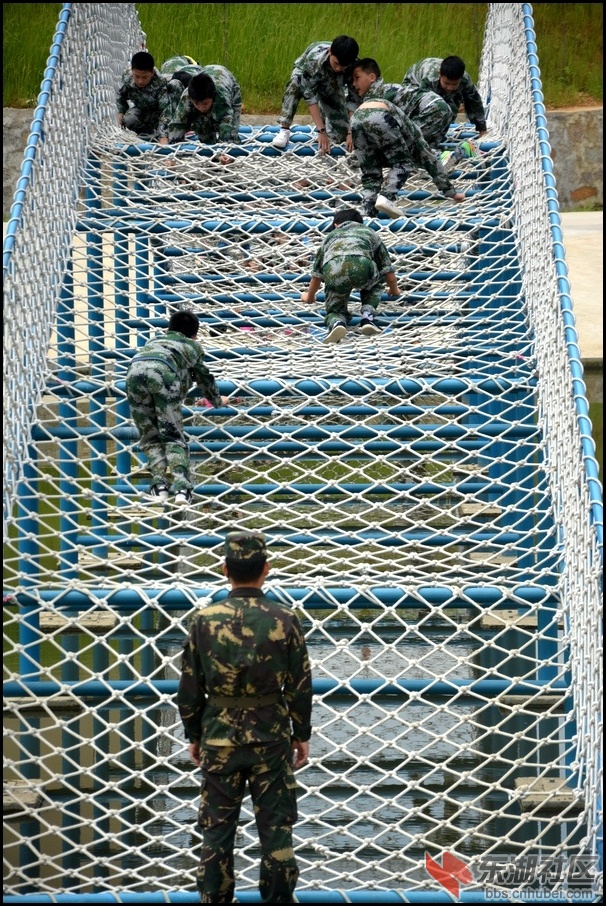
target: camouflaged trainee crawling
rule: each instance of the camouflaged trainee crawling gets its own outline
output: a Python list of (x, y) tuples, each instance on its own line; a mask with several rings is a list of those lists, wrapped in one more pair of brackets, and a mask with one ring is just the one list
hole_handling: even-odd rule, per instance
[[(371, 217), (378, 193), (395, 200), (399, 189), (403, 187), (413, 169), (419, 168), (425, 169), (439, 190), (447, 197), (454, 196), (457, 190), (447, 176), (440, 161), (425, 140), (418, 126), (393, 103), (385, 99), (364, 102), (354, 113), (351, 120), (352, 135), (355, 152), (360, 165), (362, 186), (361, 191), (364, 212)], [(383, 168), (390, 168), (384, 181)]]
[(144, 87), (137, 87), (130, 68), (124, 71), (117, 93), (116, 102), (117, 112), (124, 115), (123, 125), (132, 131), (156, 139), (168, 136), (168, 124), (175, 102), (176, 83), (172, 83), (155, 69), (151, 81)]
[(214, 378), (203, 362), (204, 356), (202, 347), (178, 331), (170, 331), (149, 341), (131, 360), (126, 377), (126, 390), (133, 420), (140, 436), (139, 446), (147, 458), (153, 484), (165, 482), (167, 471), (173, 473), (172, 493), (192, 488), (189, 447), (183, 431), (182, 404), (189, 390), (197, 384), (213, 406), (220, 406), (222, 401)]
[(200, 67), (200, 73), (205, 73), (213, 80), (216, 90), (216, 96), (210, 110), (204, 114), (198, 111), (190, 97), (187, 87), (182, 93), (170, 122), (165, 124), (170, 142), (182, 141), (186, 132), (191, 131), (196, 133), (200, 141), (206, 144), (213, 144), (219, 141), (240, 142), (239, 133), (242, 105), (241, 89), (234, 75), (225, 67), (213, 64)]
[(348, 94), (347, 83), (350, 69), (337, 73), (331, 68), (329, 60), (332, 42), (313, 42), (294, 62), (292, 72), (283, 95), (281, 113), (277, 120), (281, 127), (290, 129), (301, 98), (309, 105), (315, 104), (319, 106), (328, 136), (334, 144), (344, 142), (349, 130), (349, 113), (359, 104), (359, 100)]
[(382, 286), (386, 274), (394, 271), (389, 252), (377, 233), (368, 226), (351, 221), (343, 223), (325, 237), (316, 253), (310, 276), (320, 278), (325, 283), (325, 324), (329, 329), (335, 321), (342, 320), (348, 325), (352, 319), (347, 305), (354, 289), (360, 291), (361, 314), (374, 314), (381, 304)]

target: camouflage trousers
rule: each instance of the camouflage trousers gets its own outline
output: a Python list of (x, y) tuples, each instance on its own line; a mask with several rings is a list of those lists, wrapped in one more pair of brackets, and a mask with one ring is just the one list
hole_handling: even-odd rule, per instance
[[(377, 195), (380, 193), (393, 200), (397, 197), (398, 190), (404, 185), (415, 165), (409, 152), (399, 124), (389, 111), (377, 108), (357, 109), (351, 118), (352, 136), (356, 157), (360, 166), (362, 187), (361, 191), (363, 208), (367, 216), (372, 216)], [(383, 168), (390, 168), (384, 182), (383, 178)]]
[[(328, 84), (323, 92), (318, 94), (318, 104), (327, 132), (328, 138), (334, 143), (341, 143), (345, 141), (349, 127), (349, 118), (342, 87), (336, 80)], [(299, 104), (304, 97), (300, 74), (295, 70), (286, 86), (282, 101), (282, 109), (277, 121), (281, 127), (290, 129)]]
[(140, 437), (139, 446), (147, 458), (153, 484), (167, 482), (167, 472), (172, 474), (172, 484), (170, 489), (172, 493), (191, 488), (189, 447), (184, 437), (180, 378), (160, 362), (132, 361), (128, 371), (126, 381), (126, 391), (132, 417)]
[(136, 107), (131, 107), (123, 114), (123, 126), (141, 136), (148, 136), (151, 138), (156, 138), (158, 132), (159, 118), (159, 114), (153, 114), (150, 119), (149, 112)]
[(240, 144), (239, 131), (241, 116), (241, 105), (234, 112), (231, 120), (229, 134), (226, 133), (223, 137), (219, 138), (217, 124), (213, 117), (198, 117), (192, 127), (195, 131), (200, 142), (206, 144), (214, 144), (220, 141), (228, 141), (236, 144)]
[(429, 91), (422, 93), (410, 117), (418, 126), (428, 144), (433, 147), (437, 147), (447, 136), (449, 127), (454, 118), (453, 113), (447, 101), (435, 92)]
[(200, 861), (197, 873), (197, 887), (202, 903), (229, 903), (233, 901), (235, 887), (234, 864), (234, 845), (239, 816), (248, 781), (261, 848), (259, 887), (262, 903), (291, 903), (299, 873), (292, 845), (292, 828), (297, 818), (296, 783), (292, 766), (290, 741), (286, 740), (272, 745), (251, 745), (203, 749), (201, 762), (202, 776), (198, 822), (203, 834)]
[(330, 329), (334, 323), (343, 320), (348, 324), (351, 319), (348, 304), (352, 290), (360, 290), (361, 314), (374, 314), (381, 303), (382, 286), (376, 265), (371, 259), (358, 255), (347, 255), (331, 259), (324, 265), (322, 272), (325, 288), (325, 326)]
[(213, 117), (209, 116), (210, 117), (198, 117), (195, 124), (195, 131), (200, 142), (207, 144), (213, 144), (217, 142), (217, 132), (216, 123)]

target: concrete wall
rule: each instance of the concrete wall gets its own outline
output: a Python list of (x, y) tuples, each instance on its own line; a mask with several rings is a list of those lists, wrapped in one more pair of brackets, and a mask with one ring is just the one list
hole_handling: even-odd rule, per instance
[(562, 211), (571, 211), (590, 204), (603, 207), (603, 108), (577, 108), (572, 110), (547, 111), (547, 123), (560, 207)]
[[(576, 108), (572, 110), (550, 111), (546, 114), (560, 206), (561, 211), (569, 211), (593, 205), (595, 210), (603, 207), (603, 108)], [(5, 220), (9, 213), (20, 172), (23, 153), (26, 144), (33, 111), (3, 108), (3, 212)], [(275, 122), (275, 117), (257, 116), (242, 117), (244, 122)], [(296, 119), (302, 122), (311, 120), (302, 116)]]

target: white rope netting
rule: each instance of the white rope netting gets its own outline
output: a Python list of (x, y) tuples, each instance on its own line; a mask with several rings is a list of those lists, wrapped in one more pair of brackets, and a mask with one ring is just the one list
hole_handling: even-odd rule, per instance
[[(339, 345), (325, 345), (322, 306), (302, 304), (312, 258), (337, 208), (359, 203), (359, 172), (342, 148), (320, 158), (310, 129), (298, 126), (291, 151), (271, 148), (275, 127), (243, 127), (239, 146), (151, 146), (115, 127), (112, 88), (141, 35), (133, 4), (73, 4), (44, 115), (44, 132), (5, 247), (5, 523), (5, 894), (168, 893), (195, 887), (197, 785), (174, 704), (180, 652), (191, 610), (224, 593), (222, 538), (235, 525), (267, 532), (273, 567), (265, 591), (299, 609), (312, 659), (315, 692), (310, 765), (300, 772), (299, 821), (294, 831), (301, 891), (436, 890), (424, 859), (455, 851), (473, 872), (490, 856), (559, 860), (598, 854), (601, 726), (601, 515), (578, 410), (579, 387), (560, 307), (561, 297), (531, 84), (527, 5), (491, 4), (487, 23), (480, 89), (489, 103), (489, 130), (479, 158), (463, 162), (453, 178), (467, 199), (460, 205), (442, 199), (425, 173), (416, 172), (401, 195), (402, 219), (370, 221), (390, 250), (403, 295), (380, 306), (382, 333), (371, 340), (352, 328)], [(181, 306), (197, 311), (208, 365), (230, 405), (214, 411), (194, 392), (185, 410), (197, 491), (187, 510), (142, 501), (149, 479), (126, 402), (123, 382), (131, 356)], [(99, 102), (69, 147), (52, 136), (53, 119), (82, 101), (71, 81), (95, 52)], [(237, 889), (256, 890), (259, 852), (254, 816), (246, 799), (237, 840)], [(448, 142), (472, 133), (458, 122)], [(528, 877), (501, 889), (528, 889)], [(553, 889), (568, 890), (565, 872)]]

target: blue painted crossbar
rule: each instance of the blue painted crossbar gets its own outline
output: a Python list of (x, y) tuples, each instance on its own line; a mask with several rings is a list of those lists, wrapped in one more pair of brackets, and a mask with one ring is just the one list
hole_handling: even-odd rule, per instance
[[(181, 152), (185, 151), (189, 155), (193, 153), (209, 157), (216, 155), (217, 147), (202, 144), (193, 138), (184, 140), (170, 146), (149, 142), (138, 141), (134, 144), (127, 141), (114, 142), (115, 149), (133, 156), (137, 156), (151, 151), (160, 156), (173, 156), (175, 151)], [(504, 149), (503, 141), (484, 139), (478, 141), (475, 128), (461, 124), (455, 135), (447, 135), (441, 143), (446, 148), (453, 147), (465, 138), (472, 138), (482, 152)], [(242, 142), (271, 142), (280, 129), (280, 124), (240, 124), (238, 134)], [(293, 123), (290, 128), (292, 141), (299, 141), (317, 140), (317, 131), (315, 125), (304, 123)], [(225, 142), (221, 149), (232, 147), (235, 151), (241, 146)]]
[[(432, 547), (444, 547), (450, 545), (518, 545), (521, 549), (527, 542), (526, 532), (504, 531), (485, 531), (469, 532), (464, 525), (450, 531), (434, 532), (430, 530), (404, 531), (386, 531), (376, 530), (362, 531), (352, 534), (326, 529), (307, 534), (302, 533), (290, 535), (282, 541), (273, 540), (275, 548), (281, 544), (297, 546), (326, 544), (350, 547), (369, 543), (383, 547), (399, 547), (411, 543), (417, 543)], [(75, 542), (83, 547), (93, 547), (110, 542), (114, 548), (122, 550), (134, 549), (143, 546), (151, 548), (167, 548), (179, 543), (202, 549), (217, 547), (217, 539), (214, 535), (198, 534), (172, 529), (170, 533), (144, 533), (121, 536), (100, 532), (78, 535)], [(285, 489), (278, 489), (283, 493), (288, 493)]]
[[(323, 497), (362, 495), (366, 497), (391, 497), (395, 495), (406, 495), (407, 497), (435, 495), (446, 496), (454, 491), (458, 494), (473, 495), (489, 493), (494, 498), (505, 495), (511, 488), (507, 485), (488, 481), (469, 480), (447, 484), (436, 484), (428, 482), (415, 484), (409, 483), (356, 484), (352, 483), (291, 483), (287, 485), (272, 482), (255, 484), (251, 483), (234, 484), (222, 483), (197, 485), (193, 491), (205, 498), (240, 495), (259, 496), (278, 495), (286, 499), (306, 497), (316, 495)], [(113, 490), (128, 496), (132, 495), (132, 486), (118, 482)]]
[[(474, 278), (474, 273), (458, 270), (426, 271), (412, 270), (406, 273), (406, 279), (412, 282), (438, 281), (449, 282), (455, 280), (459, 283), (471, 282)], [(195, 303), (201, 300), (205, 301), (206, 297), (201, 297), (199, 293), (183, 291), (177, 294), (166, 291), (157, 291), (153, 293), (145, 293), (145, 300), (158, 303), (181, 302), (185, 300)], [(261, 299), (268, 301), (278, 301), (282, 295), (260, 292), (249, 301), (257, 301)], [(188, 281), (192, 284), (198, 282), (203, 285), (208, 281), (203, 275), (200, 279)], [(262, 283), (262, 276), (258, 275), (255, 279)], [(172, 283), (178, 282), (173, 279)], [(246, 297), (243, 301), (247, 301)]]
[[(480, 372), (471, 373), (465, 378), (428, 377), (422, 380), (410, 378), (367, 378), (356, 380), (338, 377), (315, 379), (288, 380), (281, 382), (276, 380), (256, 379), (242, 385), (231, 381), (218, 381), (219, 391), (224, 395), (244, 396), (251, 393), (261, 396), (274, 397), (294, 397), (319, 396), (325, 393), (335, 394), (340, 392), (348, 396), (365, 396), (378, 391), (396, 396), (414, 396), (425, 393), (435, 393), (449, 397), (471, 393), (484, 393), (488, 395), (518, 392), (526, 396), (536, 384), (536, 378), (522, 373), (516, 379), (495, 374), (488, 378)], [(93, 394), (114, 396), (116, 389), (125, 394), (125, 381), (117, 381), (113, 388), (102, 382), (79, 380), (68, 386), (60, 382), (46, 389), (58, 395), (73, 397)], [(214, 410), (221, 414), (234, 414), (234, 408)]]
[[(377, 406), (360, 403), (339, 407), (340, 416), (362, 419), (368, 416), (384, 415), (402, 419), (425, 416), (429, 413), (446, 417), (458, 418), (469, 413), (468, 407), (454, 403), (444, 403), (431, 406), (419, 404)], [(300, 417), (305, 416), (317, 418), (331, 414), (333, 410), (320, 404), (303, 404), (294, 405), (280, 405), (280, 413)], [(256, 404), (247, 406), (246, 411), (249, 416), (258, 418), (276, 415), (276, 407), (268, 404)], [(71, 392), (73, 384), (55, 384), (51, 380), (45, 392), (61, 397), (77, 395)], [(184, 407), (186, 411), (208, 412), (205, 407), (192, 405)], [(85, 389), (81, 395), (86, 395), (92, 391)], [(216, 410), (208, 413), (212, 417)], [(39, 430), (38, 426), (33, 430)]]
[[(464, 251), (460, 243), (470, 236), (469, 231), (459, 230), (455, 242), (449, 234), (450, 241), (446, 241), (443, 245), (434, 241), (421, 245), (397, 243), (389, 246), (390, 253), (394, 255), (420, 255), (424, 257), (430, 257), (438, 253), (447, 252), (457, 254)], [(200, 254), (203, 248), (206, 253), (206, 249), (198, 244), (190, 247), (162, 246), (162, 255), (169, 258), (176, 258), (185, 257), (192, 254)], [(227, 252), (233, 245), (225, 243), (225, 245), (207, 249), (210, 254), (214, 254), (218, 259)], [(183, 274), (179, 276), (179, 280), (189, 280), (193, 281), (203, 279), (196, 275)], [(327, 219), (320, 229), (321, 232), (328, 231), (332, 223)], [(370, 227), (378, 231), (383, 228), (376, 222), (369, 222)], [(245, 239), (244, 248), (251, 246)], [(168, 276), (158, 278), (165, 281)], [(473, 235), (477, 234), (477, 229), (473, 231)], [(270, 242), (267, 247), (271, 246)]]
[[(351, 442), (380, 442), (386, 450), (397, 452), (405, 442), (425, 441), (431, 450), (435, 440), (459, 441), (462, 449), (478, 449), (490, 438), (517, 440), (541, 436), (537, 425), (493, 421), (483, 423), (474, 428), (475, 437), (470, 437), (470, 427), (465, 425), (424, 423), (420, 426), (408, 424), (398, 426), (380, 425), (371, 427), (344, 425), (326, 425), (321, 427), (288, 425), (261, 426), (253, 424), (215, 427), (201, 426), (188, 426), (188, 434), (192, 437), (202, 437), (205, 445), (215, 443), (218, 449), (231, 448), (234, 440), (244, 440), (252, 444), (274, 444), (280, 441), (299, 442), (298, 446), (302, 449), (312, 445), (327, 451), (332, 441), (334, 451), (354, 449)], [(38, 425), (33, 429), (32, 438), (43, 441), (50, 438), (73, 439), (84, 437), (111, 437), (122, 440), (136, 439), (139, 435), (135, 427), (127, 426), (119, 428), (101, 429), (94, 426), (82, 427), (64, 424), (50, 427)], [(364, 449), (356, 445), (355, 449)]]
[[(474, 275), (465, 271), (454, 270), (434, 270), (430, 271), (410, 270), (406, 272), (406, 280), (422, 282), (427, 280), (438, 281), (452, 281), (465, 282), (473, 279)], [(194, 285), (199, 284), (205, 285), (209, 279), (208, 275), (183, 274), (177, 277), (170, 275), (159, 275), (158, 283), (167, 286), (178, 284)], [(282, 275), (257, 273), (253, 276), (243, 275), (247, 280), (254, 280), (259, 283), (274, 283), (285, 280)], [(174, 293), (158, 291), (154, 293), (146, 294), (146, 298), (159, 301), (173, 301)], [(214, 279), (235, 279), (236, 275), (223, 275), (215, 275)], [(186, 297), (196, 299), (196, 294), (189, 292)], [(301, 278), (291, 274), (291, 280), (297, 281)], [(259, 297), (265, 299), (267, 294), (260, 292)], [(307, 275), (302, 275), (302, 279), (309, 279)], [(273, 299), (274, 295), (270, 294), (268, 298)]]
[[(294, 217), (290, 211), (286, 217), (283, 212), (272, 219), (237, 218), (232, 211), (227, 219), (211, 218), (206, 220), (188, 219), (176, 219), (167, 213), (166, 219), (151, 219), (136, 211), (130, 213), (122, 208), (109, 208), (100, 210), (80, 219), (75, 228), (81, 233), (109, 230), (124, 233), (162, 234), (177, 231), (201, 235), (240, 232), (248, 234), (264, 234), (278, 230), (288, 233), (302, 234), (317, 230), (327, 223), (326, 217), (315, 217), (308, 212), (303, 212), (305, 219)], [(495, 218), (469, 218), (465, 220), (455, 220), (451, 218), (429, 218), (425, 220), (421, 217), (413, 221), (408, 219), (402, 228), (400, 220), (389, 221), (387, 228), (399, 234), (419, 229), (439, 233), (443, 231), (460, 231), (471, 232), (481, 227), (486, 230), (500, 228), (500, 221)]]
[[(381, 680), (352, 678), (344, 682), (328, 679), (313, 679), (313, 693), (320, 696), (333, 695), (350, 698), (357, 695), (402, 697), (412, 695), (430, 698), (456, 695), (492, 698), (508, 695), (534, 696), (542, 691), (565, 693), (569, 687), (564, 680), (547, 681), (526, 679), (522, 681), (503, 679), (453, 679), (447, 680), (425, 679), (404, 679), (388, 683)], [(70, 682), (61, 683), (50, 681), (7, 681), (3, 686), (3, 693), (6, 698), (19, 697), (28, 694), (42, 698), (71, 692), (80, 697), (102, 699), (120, 696), (131, 698), (162, 698), (171, 703), (178, 686), (178, 680), (159, 680), (144, 682), (126, 680)]]
[[(488, 585), (465, 585), (453, 587), (442, 585), (419, 586), (412, 592), (409, 586), (396, 585), (360, 587), (334, 586), (312, 589), (305, 587), (279, 585), (274, 588), (269, 580), (264, 591), (269, 598), (283, 602), (302, 604), (306, 610), (321, 609), (345, 605), (348, 609), (365, 609), (375, 607), (391, 607), (409, 609), (440, 606), (474, 610), (478, 607), (500, 607), (504, 609), (518, 609), (520, 614), (537, 605), (552, 608), (559, 604), (552, 587), (518, 584), (512, 589)], [(229, 590), (222, 586), (197, 586), (189, 588), (177, 587), (94, 587), (84, 591), (62, 587), (54, 589), (44, 588), (14, 593), (8, 588), (4, 588), (4, 596), (13, 599), (21, 606), (37, 606), (37, 600), (52, 604), (55, 609), (91, 609), (101, 603), (115, 609), (138, 609), (147, 603), (168, 610), (188, 610), (199, 600), (221, 600), (227, 596)], [(223, 543), (223, 537), (217, 541)]]

